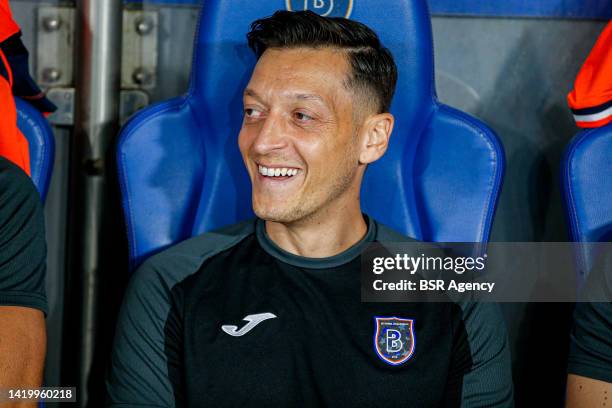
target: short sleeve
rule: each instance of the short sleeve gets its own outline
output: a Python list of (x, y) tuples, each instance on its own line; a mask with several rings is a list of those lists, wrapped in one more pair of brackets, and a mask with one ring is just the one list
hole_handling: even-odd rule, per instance
[(461, 375), (462, 386), (461, 407), (513, 407), (513, 386), (510, 354), (506, 328), (504, 319), (498, 305), (493, 303), (469, 303), (463, 305), (463, 328), (465, 335), (461, 337), (454, 351), (456, 355), (467, 355), (468, 357), (460, 360), (460, 366), (465, 366), (463, 372), (455, 370), (456, 375)]
[(46, 259), (46, 246), (43, 211), (40, 197), (31, 180), (21, 169), (4, 159), (0, 158), (0, 305), (33, 307), (47, 313), (47, 305), (45, 287)]
[(136, 272), (130, 281), (119, 315), (111, 360), (111, 366), (107, 381), (107, 407), (170, 407), (181, 406), (177, 401), (177, 386), (179, 379), (175, 377), (180, 370), (180, 338), (181, 328), (176, 326), (180, 320), (173, 304), (171, 289), (154, 263), (154, 258), (145, 262)]
[(603, 256), (596, 259), (593, 268), (588, 275), (588, 279), (581, 293), (581, 300), (592, 300), (592, 302), (583, 301), (577, 303), (574, 312), (574, 320), (570, 340), (570, 351), (568, 361), (568, 373), (612, 383), (612, 304), (610, 300), (612, 296), (612, 254), (604, 251)]
[(606, 302), (593, 303), (583, 302), (577, 304), (574, 313), (574, 324), (571, 335), (570, 352), (568, 363), (568, 373), (608, 382), (612, 382), (612, 303)]

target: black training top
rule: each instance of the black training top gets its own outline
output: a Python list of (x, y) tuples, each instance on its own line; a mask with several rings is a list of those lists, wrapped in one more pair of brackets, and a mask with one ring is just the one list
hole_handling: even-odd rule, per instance
[(4, 158), (0, 157), (0, 305), (8, 306), (23, 306), (35, 308), (47, 313), (47, 304), (45, 292), (46, 248), (43, 213), (39, 195), (29, 177), (18, 167)]
[[(272, 406), (276, 407), (317, 406), (367, 407), (397, 405), (419, 407), (448, 406), (483, 407), (513, 406), (510, 360), (505, 327), (497, 306), (492, 304), (468, 304), (461, 307), (453, 303), (361, 303), (360, 298), (360, 252), (372, 241), (395, 242), (408, 240), (392, 230), (369, 219), (367, 234), (362, 240), (341, 254), (327, 258), (305, 258), (288, 253), (273, 243), (265, 232), (265, 223), (260, 220), (249, 221), (190, 239), (147, 260), (131, 279), (119, 318), (107, 387), (109, 406), (192, 407)], [(376, 334), (377, 320), (387, 332), (386, 339)], [(393, 356), (386, 360), (378, 349), (386, 345)]]
[(598, 302), (583, 302), (577, 303), (574, 313), (574, 323), (571, 334), (570, 351), (568, 361), (568, 373), (612, 383), (612, 253), (608, 252), (595, 263), (582, 294), (583, 300), (596, 299)]

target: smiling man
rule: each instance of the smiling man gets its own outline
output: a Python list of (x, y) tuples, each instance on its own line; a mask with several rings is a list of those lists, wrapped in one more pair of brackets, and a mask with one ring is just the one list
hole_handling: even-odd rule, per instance
[(271, 17), (253, 22), (247, 41), (259, 59), (244, 93), (244, 117), (238, 143), (252, 183), (252, 205), (257, 218), (188, 240), (147, 260), (130, 282), (118, 324), (108, 384), (109, 406), (367, 406), (512, 406), (512, 387), (506, 333), (499, 311), (492, 305), (441, 303), (361, 303), (360, 298), (360, 254), (370, 243), (409, 240), (361, 213), (359, 192), (366, 166), (385, 154), (395, 121), (389, 110), (396, 82), (396, 67), (391, 55), (372, 30), (357, 22), (339, 18), (325, 18), (310, 12), (277, 12)]

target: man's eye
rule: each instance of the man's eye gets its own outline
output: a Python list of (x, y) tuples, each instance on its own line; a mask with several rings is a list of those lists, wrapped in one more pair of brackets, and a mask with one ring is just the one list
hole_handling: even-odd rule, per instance
[(262, 116), (262, 112), (256, 109), (252, 108), (245, 108), (244, 111), (245, 116), (250, 119), (256, 119)]
[(310, 121), (314, 119), (313, 117), (306, 114), (302, 112), (296, 112), (295, 114), (295, 118), (300, 121), (305, 122)]

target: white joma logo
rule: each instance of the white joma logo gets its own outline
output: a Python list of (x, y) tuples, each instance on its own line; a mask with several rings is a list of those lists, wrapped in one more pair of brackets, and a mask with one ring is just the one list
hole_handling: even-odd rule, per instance
[(242, 336), (252, 330), (256, 326), (260, 323), (264, 321), (270, 319), (278, 317), (272, 313), (260, 313), (246, 316), (243, 320), (249, 322), (239, 330), (237, 326), (233, 325), (224, 325), (221, 327), (224, 332), (232, 336)]

